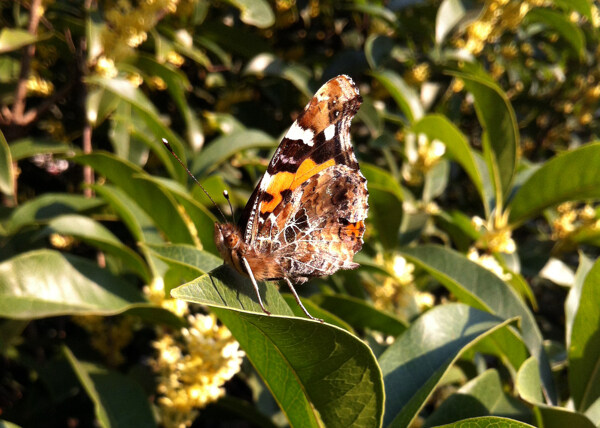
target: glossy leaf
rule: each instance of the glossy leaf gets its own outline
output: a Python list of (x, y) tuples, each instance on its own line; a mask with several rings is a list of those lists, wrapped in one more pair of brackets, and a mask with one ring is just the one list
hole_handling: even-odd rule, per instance
[[(542, 345), (542, 336), (533, 316), (522, 300), (516, 295), (515, 291), (494, 274), (458, 253), (454, 251), (443, 247), (431, 245), (424, 245), (416, 248), (405, 249), (401, 252), (407, 259), (426, 270), (436, 279), (453, 293), (460, 300), (476, 308), (487, 311), (504, 318), (521, 317), (521, 332), (524, 342), (531, 353), (539, 359), (545, 393), (552, 403), (556, 400), (553, 379), (548, 360)], [(502, 341), (498, 341), (500, 346), (506, 354), (510, 354), (520, 345), (513, 343), (520, 340), (510, 328)]]
[(455, 76), (462, 79), (466, 88), (474, 97), (476, 113), (484, 130), (483, 142), (484, 154), (495, 187), (497, 198), (503, 201), (510, 191), (513, 178), (516, 170), (517, 156), (517, 148), (519, 144), (519, 134), (515, 114), (508, 98), (502, 89), (488, 76), (481, 73), (473, 72), (471, 73), (451, 73)]
[(582, 412), (586, 411), (594, 402), (600, 398), (600, 289), (600, 260), (597, 260), (587, 275), (581, 288), (578, 308), (573, 322), (570, 345), (568, 350), (569, 370), (569, 384), (571, 393), (576, 409)]
[(505, 320), (462, 304), (449, 304), (436, 307), (427, 312), (418, 319), (378, 358), (384, 378), (386, 398), (384, 425), (390, 427), (406, 427), (410, 425), (433, 392), (445, 373), (464, 351), (485, 336), (515, 320)]
[(100, 268), (89, 260), (51, 250), (37, 250), (17, 256), (0, 263), (0, 316), (13, 319), (35, 319), (63, 315), (114, 315), (136, 306), (151, 306), (132, 285), (115, 276), (107, 270)]
[(38, 36), (30, 34), (28, 31), (20, 29), (12, 28), (3, 28), (0, 32), (0, 54), (16, 50), (33, 43), (37, 42), (40, 38)]
[(594, 424), (583, 414), (570, 411), (565, 408), (561, 407), (548, 406), (542, 402), (543, 398), (541, 390), (541, 385), (537, 361), (534, 357), (530, 357), (521, 367), (517, 375), (516, 388), (522, 399), (535, 406), (534, 411), (537, 421), (537, 425), (546, 428), (561, 428), (571, 426), (581, 428), (594, 428)]
[(78, 149), (66, 144), (59, 142), (29, 138), (25, 138), (13, 142), (9, 145), (13, 161), (17, 161), (40, 154), (64, 154), (75, 153)]
[(16, 208), (12, 213), (6, 227), (9, 233), (14, 234), (20, 229), (28, 225), (36, 224), (43, 222), (60, 215), (87, 211), (99, 207), (105, 202), (98, 198), (86, 198), (80, 195), (75, 195), (60, 193), (48, 193), (30, 200)]
[(194, 174), (198, 177), (206, 175), (215, 169), (233, 155), (243, 150), (251, 148), (268, 148), (275, 147), (277, 143), (267, 134), (258, 130), (246, 130), (222, 136), (213, 141), (194, 159), (191, 169)]
[(2, 132), (0, 130), (0, 192), (10, 196), (14, 195), (14, 179), (13, 160), (11, 155), (11, 151), (5, 138)]
[(342, 329), (303, 318), (293, 317), (291, 310), (272, 283), (259, 283), (263, 300), (273, 316), (266, 316), (260, 309), (249, 279), (243, 278), (227, 266), (223, 266), (199, 278), (172, 291), (173, 297), (211, 306), (221, 321), (230, 329), (265, 382), (291, 424), (296, 427), (343, 426), (370, 427), (380, 425), (383, 405), (383, 387), (379, 368), (370, 349), (359, 339)]
[(103, 175), (117, 185), (135, 201), (153, 220), (156, 224), (173, 242), (193, 244), (194, 239), (188, 226), (180, 213), (172, 196), (156, 185), (140, 177), (147, 175), (142, 169), (109, 153), (97, 152), (92, 154), (76, 156), (73, 160), (79, 163), (91, 166), (96, 172)]
[(573, 323), (578, 310), (581, 299), (581, 293), (585, 279), (595, 262), (580, 251), (579, 258), (579, 264), (571, 285), (569, 292), (565, 301), (565, 344), (568, 349), (570, 346)]
[(412, 123), (422, 118), (424, 114), (424, 110), (419, 97), (415, 90), (406, 84), (402, 78), (395, 72), (390, 70), (386, 70), (371, 73), (390, 94), (398, 106), (407, 118), (408, 122)]
[(134, 426), (144, 428), (156, 427), (151, 406), (142, 387), (129, 378), (117, 372), (109, 370), (99, 365), (79, 361), (68, 348), (64, 347), (63, 352), (94, 405), (96, 417), (100, 425), (104, 428), (110, 428)]
[(223, 264), (223, 260), (219, 257), (190, 245), (180, 244), (152, 245), (147, 243), (146, 247), (154, 254), (169, 264), (177, 265), (196, 270), (198, 275), (206, 273), (214, 269)]
[(40, 235), (45, 236), (55, 233), (71, 236), (95, 247), (105, 252), (113, 255), (121, 259), (125, 266), (134, 272), (142, 279), (148, 283), (150, 280), (150, 273), (142, 258), (136, 253), (128, 247), (123, 244), (116, 236), (102, 225), (88, 217), (73, 214), (56, 217), (49, 222), (47, 227)]
[[(313, 301), (306, 298), (301, 298), (302, 303), (309, 313), (316, 318), (324, 320), (325, 323), (333, 325), (343, 329), (352, 334), (356, 334), (352, 326), (337, 316), (314, 303)], [(305, 314), (296, 301), (294, 295), (287, 293), (280, 293), (296, 317), (305, 317)], [(285, 288), (287, 285), (284, 285)]]
[(273, 25), (275, 21), (275, 17), (270, 5), (266, 0), (227, 0), (240, 10), (240, 19), (246, 24), (255, 26), (262, 29), (267, 28)]
[(464, 19), (467, 12), (465, 5), (462, 0), (443, 0), (438, 9), (436, 17), (435, 34), (435, 40), (437, 44), (441, 44), (449, 33)]
[(533, 426), (522, 422), (511, 419), (500, 417), (476, 417), (455, 422), (450, 424), (438, 426), (437, 428), (534, 428)]
[(431, 427), (475, 417), (480, 416), (500, 415), (527, 421), (531, 419), (530, 410), (521, 402), (514, 397), (506, 393), (499, 375), (495, 369), (489, 369), (459, 388), (457, 392), (448, 397), (426, 420), (425, 427)]
[(531, 176), (516, 192), (510, 204), (510, 221), (514, 223), (520, 223), (539, 214), (544, 209), (563, 202), (600, 198), (600, 177), (595, 171), (600, 162), (600, 142), (585, 145), (552, 158), (535, 171)]
[(315, 301), (319, 306), (336, 315), (354, 327), (362, 329), (367, 328), (381, 332), (384, 334), (396, 337), (406, 330), (407, 324), (401, 320), (391, 315), (377, 309), (363, 300), (355, 297), (343, 295), (334, 295), (322, 294), (320, 295), (312, 296), (311, 300)]

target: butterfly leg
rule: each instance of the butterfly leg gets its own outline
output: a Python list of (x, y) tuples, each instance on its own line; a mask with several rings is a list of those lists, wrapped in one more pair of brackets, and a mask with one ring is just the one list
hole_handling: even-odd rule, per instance
[(249, 275), (250, 278), (253, 285), (260, 305), (262, 309), (267, 315), (271, 315), (271, 311), (270, 313), (265, 307), (262, 301), (259, 290), (258, 285), (255, 279), (252, 271), (246, 258), (243, 257), (241, 258), (244, 264), (246, 270)]
[(321, 319), (313, 317), (307, 310), (303, 305), (293, 285), (289, 279), (289, 278), (285, 277), (284, 278), (288, 285), (296, 301), (305, 314), (311, 319), (322, 323), (325, 322)]

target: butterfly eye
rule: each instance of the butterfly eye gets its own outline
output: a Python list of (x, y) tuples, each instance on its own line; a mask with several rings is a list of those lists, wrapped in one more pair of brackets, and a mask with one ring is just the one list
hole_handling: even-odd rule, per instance
[(337, 110), (335, 111), (334, 112), (334, 117), (337, 118), (339, 117), (340, 113), (341, 112)]

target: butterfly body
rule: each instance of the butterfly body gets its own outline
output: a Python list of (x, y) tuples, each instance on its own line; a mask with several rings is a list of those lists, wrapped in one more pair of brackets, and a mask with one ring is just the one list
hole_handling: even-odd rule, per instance
[(249, 200), (238, 224), (215, 224), (215, 242), (224, 260), (239, 272), (251, 278), (262, 308), (268, 313), (261, 301), (256, 281), (285, 279), (305, 314), (314, 319), (303, 307), (291, 283), (302, 283), (313, 277), (329, 275), (340, 269), (353, 269), (359, 266), (351, 260), (361, 248), (368, 208), (368, 194), (365, 177), (361, 173), (350, 142), (350, 122), (358, 110), (362, 101), (355, 84), (349, 76), (341, 75), (325, 83), (317, 92), (286, 134), (275, 153), (266, 171)]

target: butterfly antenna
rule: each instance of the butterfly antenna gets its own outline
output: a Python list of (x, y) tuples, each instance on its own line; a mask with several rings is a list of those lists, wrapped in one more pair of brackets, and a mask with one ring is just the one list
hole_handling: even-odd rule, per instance
[(195, 182), (202, 190), (217, 209), (225, 221), (226, 223), (227, 219), (222, 211), (212, 198), (205, 188), (202, 186), (196, 178), (187, 167), (176, 154), (169, 143), (166, 138), (162, 138), (162, 141), (165, 146), (170, 152), (186, 171), (187, 173)]
[(233, 222), (236, 223), (235, 217), (235, 213), (232, 206), (230, 199), (229, 194), (227, 190), (223, 190), (223, 195), (227, 201), (229, 205), (231, 214), (232, 216)]

